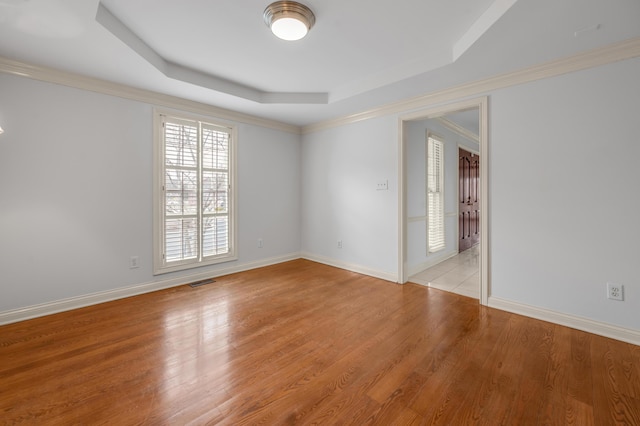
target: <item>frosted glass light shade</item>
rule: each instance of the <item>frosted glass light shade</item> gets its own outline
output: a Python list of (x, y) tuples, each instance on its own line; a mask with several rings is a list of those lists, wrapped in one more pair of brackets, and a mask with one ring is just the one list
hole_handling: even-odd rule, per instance
[(274, 35), (281, 39), (291, 41), (302, 39), (308, 32), (307, 26), (299, 20), (292, 18), (288, 18), (284, 17), (275, 21), (271, 24), (271, 29)]
[(293, 1), (278, 1), (269, 5), (265, 10), (263, 15), (266, 25), (272, 30), (273, 34), (282, 39), (290, 41), (298, 40), (304, 37), (315, 23), (315, 17), (312, 11), (304, 5)]
[(2, 127), (0, 127), (0, 134), (4, 133), (4, 129), (3, 131)]

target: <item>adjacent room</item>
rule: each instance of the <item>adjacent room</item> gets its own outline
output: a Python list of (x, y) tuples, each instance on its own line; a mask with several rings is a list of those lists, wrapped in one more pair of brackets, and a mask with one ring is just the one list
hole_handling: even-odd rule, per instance
[(640, 156), (640, 2), (628, 0), (465, 0), (339, 1), (0, 0), (0, 424), (407, 424), (640, 424), (640, 280), (637, 269), (640, 235), (637, 160)]

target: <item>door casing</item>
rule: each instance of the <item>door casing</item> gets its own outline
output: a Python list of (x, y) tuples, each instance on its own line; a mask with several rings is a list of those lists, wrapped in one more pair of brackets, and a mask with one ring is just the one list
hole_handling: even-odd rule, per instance
[(406, 260), (407, 228), (406, 205), (407, 200), (406, 179), (406, 135), (404, 129), (404, 122), (440, 117), (453, 112), (477, 108), (479, 115), (480, 175), (480, 222), (482, 237), (480, 241), (480, 294), (479, 303), (487, 306), (490, 292), (489, 249), (490, 236), (489, 232), (488, 185), (488, 179), (489, 169), (488, 165), (489, 153), (488, 128), (488, 97), (481, 97), (412, 112), (399, 117), (399, 137), (398, 197), (398, 222), (399, 226), (398, 233), (398, 283), (403, 284), (408, 281)]

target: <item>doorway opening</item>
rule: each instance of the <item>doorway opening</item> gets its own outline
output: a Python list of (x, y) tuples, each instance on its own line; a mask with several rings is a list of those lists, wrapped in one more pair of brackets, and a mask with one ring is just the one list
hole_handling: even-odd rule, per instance
[[(410, 281), (450, 291), (459, 287), (458, 293), (477, 298), (483, 306), (487, 304), (489, 291), (487, 220), (486, 201), (488, 184), (487, 173), (488, 144), (487, 135), (487, 98), (481, 98), (417, 112), (400, 118), (400, 156), (399, 178), (400, 186), (399, 275), (401, 284)], [(442, 147), (435, 151), (430, 144), (430, 137), (442, 142)], [(436, 245), (432, 244), (434, 232), (443, 241)], [(433, 178), (442, 172), (442, 181)], [(433, 204), (436, 199), (441, 205)]]

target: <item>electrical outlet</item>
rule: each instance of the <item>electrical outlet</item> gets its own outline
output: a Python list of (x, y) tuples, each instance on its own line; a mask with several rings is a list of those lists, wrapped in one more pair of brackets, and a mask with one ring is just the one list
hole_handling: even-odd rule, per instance
[(338, 240), (337, 242), (337, 246), (340, 250), (342, 247), (342, 240)]
[(260, 237), (257, 242), (257, 247), (259, 248), (263, 248), (263, 241)]
[(139, 268), (139, 257), (137, 256), (131, 256), (130, 259), (129, 267), (130, 269), (134, 269)]
[(624, 299), (624, 286), (620, 284), (611, 283), (607, 283), (607, 298), (610, 299), (619, 301), (623, 301)]
[(377, 182), (377, 190), (388, 190), (388, 180), (382, 180)]

